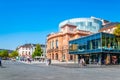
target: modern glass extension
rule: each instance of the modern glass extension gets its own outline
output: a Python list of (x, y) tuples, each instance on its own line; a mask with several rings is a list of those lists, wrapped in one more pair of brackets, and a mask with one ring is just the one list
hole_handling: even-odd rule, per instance
[(120, 64), (120, 44), (118, 44), (118, 41), (116, 37), (112, 34), (105, 33), (101, 32), (102, 33), (98, 33), (94, 34), (84, 37), (69, 41), (69, 54), (77, 54), (78, 56), (78, 60), (82, 57), (84, 58), (87, 64), (91, 64), (92, 63), (97, 64), (95, 63), (104, 64)]
[(97, 18), (93, 17), (89, 17), (91, 18), (75, 18), (66, 20), (60, 23), (59, 26), (60, 27), (65, 26), (63, 25), (68, 24), (72, 25), (77, 26), (77, 29), (80, 30), (89, 31), (95, 33), (99, 32), (97, 31), (99, 30), (103, 27), (102, 24), (102, 19)]

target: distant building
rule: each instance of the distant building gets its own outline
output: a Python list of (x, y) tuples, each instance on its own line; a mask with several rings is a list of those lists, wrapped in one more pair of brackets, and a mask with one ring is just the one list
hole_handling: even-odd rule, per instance
[(0, 51), (7, 50), (9, 54), (13, 52), (13, 50), (4, 49), (0, 49)]
[[(18, 51), (20, 57), (29, 57), (27, 56), (32, 57), (33, 52), (35, 51), (36, 45), (37, 44), (25, 44), (20, 46), (17, 48), (17, 52)], [(45, 52), (45, 45), (41, 44), (41, 47), (43, 51), (43, 55), (44, 57), (46, 53)]]
[(119, 22), (109, 22), (111, 23), (106, 23), (108, 24), (102, 26), (104, 27), (100, 29), (99, 32), (103, 32), (112, 34), (114, 30), (115, 29), (117, 24), (120, 24)]

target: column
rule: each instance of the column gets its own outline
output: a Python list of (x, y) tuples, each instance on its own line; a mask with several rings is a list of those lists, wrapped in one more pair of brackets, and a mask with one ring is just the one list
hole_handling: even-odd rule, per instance
[(91, 54), (89, 54), (89, 64), (91, 64), (92, 59), (91, 58)]
[(106, 64), (110, 64), (110, 54), (107, 54), (106, 60)]
[(98, 64), (101, 65), (101, 58), (102, 60), (101, 55), (103, 54), (99, 54), (98, 60)]

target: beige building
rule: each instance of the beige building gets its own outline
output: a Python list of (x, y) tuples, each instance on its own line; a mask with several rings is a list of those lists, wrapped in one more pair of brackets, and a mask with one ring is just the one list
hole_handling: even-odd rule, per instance
[(103, 28), (99, 30), (99, 32), (103, 32), (113, 34), (114, 29), (115, 29), (117, 24), (120, 24), (117, 22), (110, 22), (106, 24), (106, 26), (105, 24)]
[(69, 46), (68, 44), (69, 40), (76, 39), (76, 38), (85, 36), (90, 34), (92, 33), (88, 31), (78, 30), (77, 27), (69, 24), (65, 24), (64, 26), (60, 27), (60, 32), (56, 33), (49, 34), (47, 37), (47, 50), (46, 48), (47, 54), (47, 58), (49, 58), (53, 60), (64, 61), (68, 61), (72, 60), (72, 61), (76, 59), (77, 59), (77, 55), (70, 55), (68, 52), (68, 46)]

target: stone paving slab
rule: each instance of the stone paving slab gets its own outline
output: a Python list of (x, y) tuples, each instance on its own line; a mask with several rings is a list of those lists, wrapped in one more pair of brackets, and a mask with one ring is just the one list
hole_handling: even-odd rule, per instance
[[(19, 62), (14, 62), (14, 65), (13, 62), (9, 61), (8, 61), (4, 63), (3, 64), (4, 68), (0, 68), (0, 80), (120, 80), (120, 68), (118, 67), (114, 67), (113, 65), (111, 69), (111, 67), (103, 68), (74, 68), (75, 67), (69, 68), (68, 66), (66, 67), (65, 68), (62, 64), (61, 66), (59, 65), (56, 66), (55, 64), (53, 65), (47, 66), (44, 64), (27, 64)], [(71, 66), (70, 63), (69, 66)], [(63, 67), (61, 67), (62, 65)]]
[(82, 66), (82, 67), (78, 64), (74, 63), (76, 64), (72, 63), (68, 63), (70, 64), (52, 64), (50, 65), (56, 66), (68, 68), (120, 68), (120, 65), (102, 65), (90, 64), (89, 66), (89, 64), (85, 66)]

